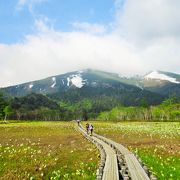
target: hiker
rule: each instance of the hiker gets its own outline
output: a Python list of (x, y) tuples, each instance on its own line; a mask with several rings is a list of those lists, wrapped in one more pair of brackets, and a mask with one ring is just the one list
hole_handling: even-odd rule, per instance
[(89, 125), (90, 124), (86, 123), (86, 131), (88, 135), (89, 133)]
[(91, 125), (93, 124), (89, 125), (90, 135), (92, 135), (93, 131), (93, 125)]
[(80, 123), (80, 120), (79, 119), (77, 121), (79, 127)]

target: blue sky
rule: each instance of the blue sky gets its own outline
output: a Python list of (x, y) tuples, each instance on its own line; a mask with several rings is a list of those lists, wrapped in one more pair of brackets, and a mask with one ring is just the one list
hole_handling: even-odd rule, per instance
[(85, 22), (103, 24), (107, 24), (113, 21), (115, 14), (115, 5), (113, 0), (47, 0), (40, 2), (37, 0), (24, 0), (27, 1), (24, 5), (18, 5), (18, 0), (8, 0), (4, 1), (0, 0), (0, 43), (6, 43), (10, 44), (18, 42), (22, 40), (27, 34), (31, 34), (36, 33), (36, 29), (34, 27), (34, 23), (36, 19), (40, 19), (43, 17), (49, 18), (49, 21), (55, 30), (66, 31), (73, 31), (72, 22)]
[(116, 73), (127, 76), (132, 76), (138, 74), (143, 75), (150, 71), (155, 70), (167, 71), (176, 73), (180, 73), (180, 23), (179, 19), (180, 15), (180, 0), (152, 0), (148, 1), (142, 0), (0, 0), (0, 87), (12, 85), (43, 78), (72, 71), (88, 68), (97, 69)]

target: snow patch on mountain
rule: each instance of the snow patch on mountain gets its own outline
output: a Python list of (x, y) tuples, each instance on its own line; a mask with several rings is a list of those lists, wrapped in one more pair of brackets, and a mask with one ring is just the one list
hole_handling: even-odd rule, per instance
[(177, 81), (176, 78), (173, 78), (164, 74), (158, 72), (158, 71), (154, 71), (152, 72), (144, 77), (144, 78), (148, 80), (149, 79), (163, 80), (178, 84), (180, 83), (180, 82)]
[(70, 86), (70, 83), (78, 88), (82, 88), (86, 83), (86, 80), (83, 80), (81, 72), (78, 71), (76, 75), (76, 72), (75, 74), (71, 74), (68, 78), (67, 76), (67, 86)]
[(52, 77), (53, 85), (52, 83), (51, 88), (54, 88), (56, 84), (56, 78), (54, 77)]
[(84, 86), (85, 82), (83, 82), (83, 80), (81, 76), (79, 75), (74, 75), (71, 80), (72, 84), (79, 88), (82, 88)]
[(68, 76), (67, 81), (67, 86), (71, 85), (70, 84), (70, 78)]
[(29, 89), (30, 89), (35, 85), (31, 84), (29, 85)]

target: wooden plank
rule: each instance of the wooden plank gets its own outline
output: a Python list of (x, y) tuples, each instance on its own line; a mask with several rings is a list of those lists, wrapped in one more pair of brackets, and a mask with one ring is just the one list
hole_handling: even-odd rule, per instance
[(118, 166), (117, 161), (117, 157), (115, 151), (107, 144), (101, 140), (95, 137), (92, 137), (93, 139), (103, 146), (104, 149), (106, 153), (106, 160), (103, 174), (103, 178), (101, 179), (106, 180), (119, 180)]
[(134, 155), (135, 154), (130, 153), (132, 154), (126, 154), (125, 157), (126, 162), (130, 173), (130, 175), (132, 179), (133, 180), (148, 180), (150, 179), (147, 175), (142, 167), (139, 162)]
[(129, 151), (129, 150), (122, 145), (118, 143), (117, 143), (114, 141), (105, 137), (95, 134), (95, 135), (104, 141), (105, 141), (110, 144), (114, 145), (121, 153), (123, 155), (132, 153)]

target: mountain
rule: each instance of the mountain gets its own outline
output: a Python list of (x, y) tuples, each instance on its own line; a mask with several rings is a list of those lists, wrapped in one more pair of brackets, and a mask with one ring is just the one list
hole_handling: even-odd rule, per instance
[(153, 71), (148, 74), (144, 76), (144, 80), (155, 80), (153, 81), (158, 83), (160, 81), (166, 83), (164, 82), (168, 83), (167, 82), (176, 84), (180, 84), (180, 75), (171, 73), (169, 72), (157, 71)]
[(158, 93), (164, 95), (168, 96), (172, 96), (174, 95), (180, 97), (180, 75), (168, 72), (158, 71), (154, 71), (144, 76), (142, 81), (143, 87), (147, 90)]
[[(155, 105), (159, 104), (170, 95), (180, 96), (180, 75), (167, 72), (157, 71), (150, 72), (144, 76), (135, 76), (130, 78), (121, 76), (117, 74), (90, 69), (79, 71), (75, 71), (64, 74), (53, 76), (43, 79), (0, 89), (14, 112), (10, 115), (12, 119), (28, 119), (51, 120), (55, 120), (59, 119), (64, 120), (76, 119), (78, 118), (83, 119), (96, 118), (102, 111), (111, 111), (114, 107), (135, 106), (147, 107), (150, 105)], [(132, 113), (130, 107), (127, 113)], [(144, 108), (140, 108), (144, 113)]]
[[(158, 72), (154, 73), (152, 72), (142, 77), (141, 76), (137, 76), (129, 78), (120, 76), (118, 74), (89, 69), (80, 71), (75, 71), (64, 74), (53, 76), (43, 79), (0, 89), (6, 97), (10, 97), (9, 100), (14, 113), (12, 117), (14, 119), (43, 119), (47, 120), (47, 118), (55, 120), (56, 119), (64, 119), (62, 120), (82, 118), (82, 119), (95, 118), (103, 111), (107, 111), (111, 110), (115, 107), (126, 106), (137, 106), (146, 107), (150, 105), (154, 105), (159, 104), (166, 98), (168, 94), (176, 92), (179, 96), (179, 76), (171, 73)], [(161, 93), (161, 88), (165, 88), (166, 93)], [(171, 92), (167, 92), (168, 87)]]
[[(54, 100), (72, 104), (73, 103), (77, 103), (85, 100), (86, 99), (93, 101), (94, 106), (98, 108), (98, 102), (102, 106), (106, 103), (110, 110), (113, 106), (123, 105), (127, 106), (132, 105), (141, 105), (143, 100), (149, 105), (153, 104), (157, 104), (161, 102), (164, 97), (160, 95), (146, 90), (133, 85), (130, 85), (122, 81), (118, 74), (111, 73), (95, 70), (89, 69), (85, 69), (87, 70), (70, 72), (65, 74), (54, 76), (44, 79), (36, 81), (26, 83), (1, 89), (5, 93), (13, 97), (20, 97), (25, 96), (31, 93), (35, 93), (47, 95), (49, 97)], [(106, 107), (101, 109), (106, 110)]]
[(151, 72), (147, 74), (144, 76), (136, 76), (128, 78), (126, 77), (119, 77), (121, 82), (139, 87), (139, 88), (143, 89), (160, 94), (166, 96), (175, 96), (180, 97), (180, 75), (178, 74), (168, 72), (160, 71), (151, 71)]
[(158, 71), (153, 71), (149, 73), (144, 76), (136, 76), (128, 78), (129, 77), (119, 76), (118, 74), (105, 72), (91, 69), (85, 69), (87, 70), (70, 72), (65, 74), (49, 77), (45, 79), (30, 82), (22, 84), (1, 89), (3, 91), (7, 94), (13, 97), (15, 96), (20, 97), (32, 93), (47, 94), (51, 94), (70, 91), (73, 89), (75, 91), (77, 90), (90, 88), (98, 90), (99, 89), (115, 89), (115, 84), (119, 84), (122, 90), (124, 88), (128, 91), (134, 86), (142, 90), (146, 90), (166, 96), (176, 95), (176, 96), (180, 97), (180, 75), (168, 72)]

